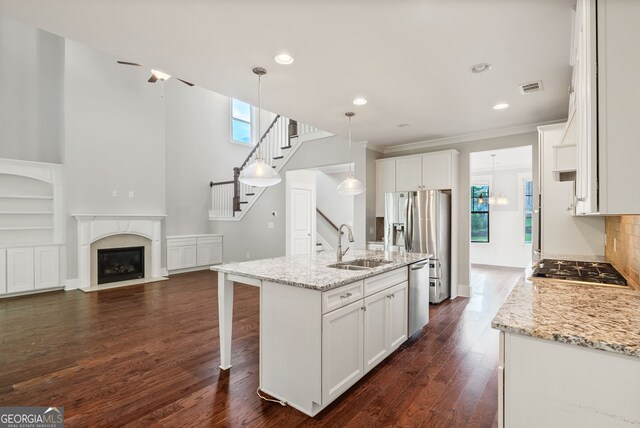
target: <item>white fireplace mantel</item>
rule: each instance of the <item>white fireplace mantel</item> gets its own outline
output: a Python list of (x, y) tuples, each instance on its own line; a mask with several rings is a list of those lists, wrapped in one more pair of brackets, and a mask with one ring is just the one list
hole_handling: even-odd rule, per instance
[(90, 262), (91, 258), (90, 249), (92, 243), (100, 239), (110, 236), (122, 234), (130, 234), (142, 236), (151, 241), (151, 277), (161, 279), (161, 222), (167, 216), (163, 214), (128, 214), (124, 215), (114, 214), (74, 214), (78, 227), (78, 287), (82, 289), (88, 289), (91, 283), (90, 278)]

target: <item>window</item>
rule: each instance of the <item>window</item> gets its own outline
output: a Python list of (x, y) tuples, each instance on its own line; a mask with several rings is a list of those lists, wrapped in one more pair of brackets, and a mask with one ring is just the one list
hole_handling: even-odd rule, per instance
[(532, 223), (533, 201), (533, 182), (529, 180), (525, 180), (524, 183), (524, 240), (525, 244), (532, 244)]
[(489, 206), (488, 202), (489, 190), (489, 185), (475, 185), (471, 187), (471, 242), (480, 243), (489, 243)]
[(247, 103), (235, 99), (231, 99), (231, 139), (233, 142), (250, 145), (252, 141), (251, 105)]

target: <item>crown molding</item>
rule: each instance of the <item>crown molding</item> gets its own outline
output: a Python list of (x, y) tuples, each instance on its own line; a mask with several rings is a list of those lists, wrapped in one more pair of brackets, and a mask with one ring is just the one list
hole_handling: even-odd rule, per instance
[(531, 132), (537, 132), (537, 127), (542, 126), (556, 124), (566, 121), (566, 119), (524, 125), (515, 127), (498, 129), (442, 138), (415, 142), (382, 147), (382, 153), (386, 154), (395, 153), (413, 150), (467, 142), (492, 138), (496, 138), (505, 136), (521, 134)]

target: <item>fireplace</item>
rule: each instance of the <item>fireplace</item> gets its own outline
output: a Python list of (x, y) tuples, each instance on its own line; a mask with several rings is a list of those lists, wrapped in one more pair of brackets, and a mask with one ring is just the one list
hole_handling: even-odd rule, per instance
[(114, 248), (104, 249), (98, 249), (97, 254), (97, 283), (102, 284), (144, 278), (145, 275), (144, 246), (137, 247)]

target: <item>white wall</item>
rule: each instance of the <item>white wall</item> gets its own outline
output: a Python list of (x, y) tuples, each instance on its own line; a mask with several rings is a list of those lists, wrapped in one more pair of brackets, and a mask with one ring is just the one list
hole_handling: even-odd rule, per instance
[(63, 115), (64, 39), (46, 32), (0, 16), (0, 158), (6, 158), (53, 163), (63, 163)]
[[(286, 214), (286, 172), (349, 162), (346, 138), (336, 136), (305, 142), (280, 173), (284, 181), (277, 185), (267, 188), (241, 222), (227, 222), (221, 221), (213, 222), (213, 232), (224, 234), (224, 262), (251, 260), (286, 255)], [(365, 221), (366, 197), (364, 193), (354, 197), (354, 226), (353, 231), (355, 240), (351, 248), (362, 249), (366, 247)], [(365, 148), (359, 144), (353, 144), (351, 159), (355, 162), (354, 175), (366, 185), (366, 157)], [(273, 230), (266, 227), (270, 221), (274, 223)], [(277, 216), (272, 216), (273, 211), (277, 212)]]
[[(337, 173), (327, 174), (321, 171), (316, 171), (317, 207), (336, 225), (347, 224), (353, 227), (354, 221), (354, 196), (339, 195), (336, 191), (337, 186), (346, 178), (347, 173)], [(333, 246), (336, 246), (337, 236), (337, 232), (323, 219), (318, 214), (317, 219), (317, 233)]]
[[(489, 221), (490, 243), (470, 243), (470, 263), (525, 268), (530, 264), (532, 255), (532, 244), (524, 244), (524, 195), (522, 189), (522, 180), (525, 175), (531, 179), (532, 169), (521, 169), (495, 170), (495, 179), (491, 179), (491, 171), (472, 171), (470, 185), (476, 185), (489, 184), (492, 191), (505, 194), (509, 203), (503, 206), (496, 205), (490, 206)], [(462, 215), (469, 215), (469, 208)]]
[[(68, 215), (87, 213), (110, 214), (162, 214), (166, 213), (165, 186), (165, 136), (164, 99), (160, 97), (160, 85), (147, 83), (148, 71), (134, 67), (125, 67), (116, 63), (116, 58), (72, 41), (66, 40), (65, 80), (65, 159), (67, 206)], [(77, 276), (77, 228), (75, 219), (69, 216), (67, 225), (68, 273), (70, 279)], [(129, 190), (134, 192), (134, 198), (127, 197)], [(112, 191), (117, 191), (117, 197), (112, 196)]]

